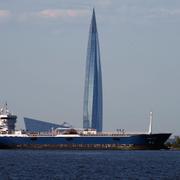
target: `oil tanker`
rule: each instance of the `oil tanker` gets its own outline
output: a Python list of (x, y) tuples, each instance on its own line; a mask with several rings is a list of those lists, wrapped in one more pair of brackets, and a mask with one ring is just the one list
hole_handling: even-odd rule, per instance
[(51, 136), (39, 135), (18, 134), (4, 135), (0, 136), (0, 149), (9, 148), (44, 149), (97, 149), (132, 150), (145, 150), (162, 149), (166, 149), (164, 142), (168, 139), (171, 134), (169, 133), (159, 133), (157, 134), (126, 134), (122, 135), (118, 134), (98, 134), (94, 135), (88, 134), (89, 135), (73, 134), (67, 134)]
[(15, 130), (15, 125), (17, 116), (10, 113), (8, 109), (6, 103), (6, 106), (0, 110), (0, 149), (9, 148), (37, 149), (99, 149), (125, 150), (131, 150), (136, 149), (140, 150), (153, 149), (163, 149), (167, 147), (164, 144), (171, 134), (172, 133), (155, 133), (157, 134), (152, 133), (152, 112), (150, 120), (149, 132), (145, 133), (126, 133), (123, 129), (115, 132), (98, 132), (94, 129), (86, 129), (64, 128), (56, 128), (50, 132), (46, 132), (30, 133), (25, 131)]

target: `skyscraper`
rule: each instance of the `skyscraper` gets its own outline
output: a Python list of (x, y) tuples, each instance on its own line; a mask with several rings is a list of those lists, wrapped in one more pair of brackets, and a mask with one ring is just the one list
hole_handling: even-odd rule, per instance
[(100, 56), (100, 52), (98, 36), (97, 27), (96, 22), (95, 11), (93, 8), (93, 12), (89, 32), (89, 36), (87, 52), (86, 66), (85, 81), (84, 97), (83, 118), (83, 128), (91, 128), (95, 129), (100, 132), (101, 130), (102, 132), (103, 111), (103, 105), (102, 84), (102, 78), (101, 69)]

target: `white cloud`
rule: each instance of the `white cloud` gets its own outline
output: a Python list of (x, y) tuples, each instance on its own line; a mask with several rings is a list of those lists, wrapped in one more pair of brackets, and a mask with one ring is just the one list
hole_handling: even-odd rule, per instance
[(159, 9), (151, 9), (149, 12), (148, 17), (152, 18), (161, 17), (171, 17), (180, 16), (180, 9), (168, 9), (163, 8)]
[(11, 16), (11, 12), (8, 10), (4, 10), (0, 9), (0, 23), (8, 22)]
[(9, 17), (11, 14), (11, 12), (7, 10), (0, 10), (0, 18)]
[(47, 9), (43, 10), (35, 14), (39, 16), (39, 17), (52, 18), (61, 18), (72, 17), (70, 18), (85, 16), (90, 13), (89, 12), (88, 10), (78, 9)]
[(119, 19), (119, 21), (126, 22), (141, 23), (145, 23), (151, 21), (157, 21), (155, 20), (161, 21), (162, 19), (162, 21), (166, 20), (167, 23), (167, 21), (171, 21), (175, 22), (179, 21), (180, 13), (180, 8), (176, 7), (172, 8), (164, 7), (148, 7), (133, 5), (123, 5), (119, 7), (114, 12), (118, 14), (117, 16)]
[(112, 0), (96, 0), (97, 4), (98, 5), (102, 7), (103, 8), (105, 8), (111, 5), (112, 4)]

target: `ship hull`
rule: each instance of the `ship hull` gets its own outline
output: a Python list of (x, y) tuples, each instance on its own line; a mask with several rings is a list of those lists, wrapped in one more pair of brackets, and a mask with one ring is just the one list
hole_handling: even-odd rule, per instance
[(0, 139), (0, 148), (3, 149), (15, 148), (26, 149), (100, 149), (129, 150), (133, 150), (137, 149), (142, 150), (149, 149), (165, 149), (164, 142), (168, 139), (171, 134), (169, 133), (162, 133), (160, 134), (139, 134), (135, 135), (111, 136), (78, 136), (74, 137), (74, 136), (63, 137), (45, 136), (39, 136), (17, 137), (13, 136), (11, 137), (5, 136), (1, 136)]

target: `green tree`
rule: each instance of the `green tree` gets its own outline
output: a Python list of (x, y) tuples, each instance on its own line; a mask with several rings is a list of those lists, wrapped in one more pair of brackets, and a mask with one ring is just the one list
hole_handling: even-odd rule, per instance
[(180, 137), (176, 137), (175, 145), (176, 144), (178, 146), (180, 146)]

